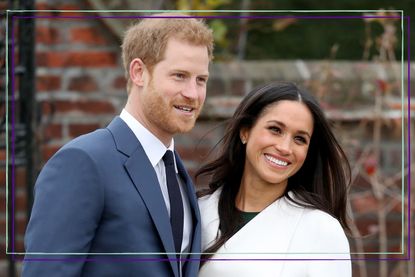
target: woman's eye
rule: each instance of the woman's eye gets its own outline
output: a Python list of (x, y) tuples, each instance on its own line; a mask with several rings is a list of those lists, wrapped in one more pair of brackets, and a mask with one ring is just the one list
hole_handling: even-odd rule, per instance
[(307, 144), (307, 140), (303, 137), (299, 136), (295, 138), (296, 140), (297, 141), (301, 143), (302, 144)]
[(281, 129), (278, 127), (272, 126), (268, 128), (270, 129), (269, 130), (273, 131), (272, 132), (280, 134), (281, 133)]

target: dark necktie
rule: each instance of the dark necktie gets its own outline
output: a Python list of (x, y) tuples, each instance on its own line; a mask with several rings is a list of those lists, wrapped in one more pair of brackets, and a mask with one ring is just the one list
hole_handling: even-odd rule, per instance
[(183, 204), (180, 190), (176, 175), (174, 163), (173, 152), (168, 149), (163, 157), (164, 164), (165, 164), (167, 184), (170, 203), (170, 219), (173, 235), (176, 253), (181, 253), (181, 248), (183, 233), (183, 223), (184, 217)]

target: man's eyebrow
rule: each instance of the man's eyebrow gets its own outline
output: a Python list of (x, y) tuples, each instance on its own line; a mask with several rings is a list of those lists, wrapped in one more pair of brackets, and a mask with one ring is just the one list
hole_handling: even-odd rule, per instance
[[(182, 73), (188, 75), (192, 74), (190, 72), (186, 70), (176, 69), (171, 69), (170, 72), (173, 73)], [(196, 76), (200, 77), (203, 77), (208, 78), (209, 76), (209, 72), (205, 72), (207, 73), (203, 73)]]

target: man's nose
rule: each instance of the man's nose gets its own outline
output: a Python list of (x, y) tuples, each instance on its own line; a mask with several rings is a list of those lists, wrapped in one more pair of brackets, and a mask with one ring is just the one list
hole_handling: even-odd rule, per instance
[(184, 88), (183, 87), (182, 95), (187, 98), (192, 99), (197, 99), (198, 97), (198, 89), (196, 81), (197, 80), (191, 79), (187, 82)]

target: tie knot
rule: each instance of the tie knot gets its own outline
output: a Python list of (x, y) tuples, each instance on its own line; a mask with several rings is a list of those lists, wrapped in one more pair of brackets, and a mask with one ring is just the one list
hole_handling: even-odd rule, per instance
[(172, 166), (174, 165), (174, 161), (173, 152), (171, 150), (167, 150), (163, 157), (163, 160), (165, 164), (165, 166)]

